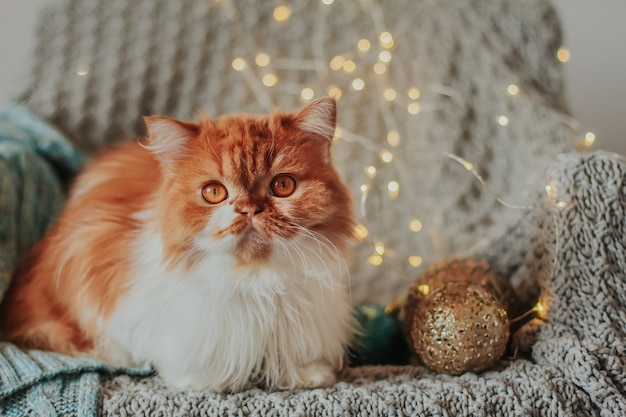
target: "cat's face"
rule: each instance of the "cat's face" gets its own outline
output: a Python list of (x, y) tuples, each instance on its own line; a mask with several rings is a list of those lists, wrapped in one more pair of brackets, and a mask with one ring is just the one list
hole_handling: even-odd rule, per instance
[(159, 219), (168, 257), (190, 260), (190, 252), (200, 255), (203, 251), (231, 253), (243, 265), (267, 261), (279, 245), (288, 245), (297, 239), (333, 245), (343, 250), (352, 235), (353, 219), (349, 194), (331, 163), (330, 150), (335, 124), (335, 101), (328, 98), (315, 101), (296, 114), (276, 113), (266, 117), (243, 115), (221, 117), (213, 121), (205, 118), (197, 125), (160, 117), (147, 118), (150, 148), (159, 158), (164, 172), (164, 182), (160, 192)]

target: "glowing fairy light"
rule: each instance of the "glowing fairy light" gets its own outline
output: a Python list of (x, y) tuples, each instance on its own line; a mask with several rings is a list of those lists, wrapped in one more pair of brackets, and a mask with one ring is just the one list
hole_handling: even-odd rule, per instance
[(390, 198), (394, 199), (398, 197), (400, 187), (398, 182), (396, 181), (390, 181), (387, 185), (388, 194)]
[(546, 193), (547, 195), (550, 199), (554, 199), (556, 196), (556, 188), (549, 184), (545, 186)]
[(517, 96), (519, 93), (519, 87), (515, 84), (512, 83), (507, 86), (507, 94), (510, 96)]
[(264, 53), (259, 53), (255, 58), (255, 63), (260, 67), (266, 67), (271, 61), (270, 57), (268, 54)]
[(292, 11), (290, 6), (285, 5), (282, 5), (278, 6), (274, 9), (273, 14), (274, 19), (278, 22), (284, 22), (288, 20), (291, 16)]
[(379, 36), (379, 43), (382, 47), (387, 48), (392, 48), (394, 45), (394, 40), (391, 34), (390, 33), (385, 31), (386, 32), (382, 32)]
[(412, 115), (416, 115), (420, 113), (421, 111), (421, 105), (417, 102), (411, 102), (407, 107), (407, 111)]
[(563, 208), (567, 206), (568, 204), (568, 202), (563, 201), (559, 201), (555, 203), (556, 207), (559, 208)]
[(474, 166), (471, 162), (464, 160), (463, 159), (462, 163), (464, 167), (467, 171), (472, 171), (474, 168)]
[(342, 138), (344, 134), (344, 130), (342, 127), (338, 126), (337, 126), (335, 130), (335, 138), (338, 139)]
[(372, 179), (376, 176), (377, 170), (374, 166), (369, 166), (365, 168), (365, 172), (367, 176), (371, 179)]
[(410, 99), (415, 100), (419, 99), (421, 93), (419, 89), (414, 87), (412, 87), (408, 90), (407, 94)]
[(365, 82), (360, 78), (356, 78), (352, 81), (351, 85), (352, 89), (356, 91), (360, 91), (364, 89), (365, 85)]
[(584, 143), (586, 146), (590, 146), (594, 144), (596, 140), (596, 135), (592, 132), (588, 132), (585, 134)]
[(378, 58), (381, 62), (386, 63), (390, 62), (392, 57), (391, 53), (389, 51), (385, 50), (379, 53)]
[(397, 95), (396, 91), (395, 90), (391, 88), (386, 88), (383, 93), (383, 97), (388, 101), (392, 101), (396, 99)]
[(570, 52), (567, 48), (562, 46), (557, 51), (556, 55), (558, 60), (563, 63), (567, 63), (570, 59)]
[[(422, 257), (418, 256), (410, 256), (408, 259), (409, 264), (413, 267), (417, 267), (416, 268), (422, 265), (423, 261)], [(429, 294), (425, 294), (423, 295), (427, 295)]]
[(232, 60), (232, 68), (237, 71), (242, 71), (246, 69), (247, 65), (246, 61), (242, 58), (238, 57)]
[(334, 0), (321, 0), (324, 5), (329, 5), (333, 4)]
[(498, 115), (498, 123), (502, 126), (507, 126), (509, 123), (509, 119), (508, 117), (504, 115), (500, 115), (499, 117)]
[(547, 307), (548, 307), (546, 302), (542, 300), (539, 300), (533, 308), (532, 310), (536, 313), (539, 318), (544, 319), (547, 317)]
[(395, 147), (399, 146), (400, 142), (400, 136), (398, 131), (396, 130), (390, 130), (387, 135), (387, 140), (388, 144), (394, 147)]
[(365, 184), (363, 184), (360, 186), (360, 190), (362, 194), (367, 194), (369, 190), (369, 185)]
[(383, 257), (377, 254), (373, 254), (375, 255), (371, 255), (368, 259), (368, 263), (374, 266), (378, 266), (382, 264), (383, 262)]
[(382, 256), (385, 252), (385, 247), (383, 243), (381, 242), (377, 242), (375, 245), (375, 253)]
[(357, 48), (362, 52), (366, 52), (370, 50), (371, 46), (371, 45), (370, 41), (364, 38), (362, 39), (360, 39), (357, 43)]
[(421, 221), (417, 219), (414, 219), (410, 221), (409, 226), (409, 230), (411, 230), (413, 232), (417, 232), (421, 231), (423, 226)]
[(342, 65), (342, 70), (347, 73), (353, 73), (356, 69), (356, 65), (354, 61), (350, 60), (345, 60)]
[(418, 291), (425, 296), (429, 295), (430, 293), (430, 286), (426, 284), (422, 284), (417, 287)]
[(306, 87), (307, 88), (303, 88), (300, 95), (305, 100), (311, 100), (315, 95), (314, 91), (312, 88)]
[(381, 62), (376, 62), (378, 63), (374, 64), (373, 69), (374, 73), (378, 75), (383, 75), (386, 71), (386, 65)]
[(262, 82), (266, 87), (271, 87), (276, 85), (278, 81), (278, 77), (274, 74), (270, 73), (263, 75)]
[(384, 149), (380, 151), (380, 156), (383, 162), (388, 163), (390, 163), (393, 159), (393, 154), (388, 150)]
[(342, 95), (342, 89), (338, 87), (333, 85), (329, 87), (329, 88), (327, 91), (329, 96), (334, 97), (337, 101)]
[(81, 64), (77, 67), (76, 72), (76, 74), (79, 76), (84, 76), (88, 74), (89, 72), (89, 67), (85, 64)]
[(357, 224), (354, 228), (354, 231), (357, 238), (362, 241), (363, 240), (367, 237), (369, 232), (365, 226), (361, 224)]
[(345, 57), (341, 56), (342, 55), (338, 55), (334, 57), (333, 57), (329, 63), (330, 68), (336, 71), (341, 70), (343, 67), (345, 61), (346, 61)]

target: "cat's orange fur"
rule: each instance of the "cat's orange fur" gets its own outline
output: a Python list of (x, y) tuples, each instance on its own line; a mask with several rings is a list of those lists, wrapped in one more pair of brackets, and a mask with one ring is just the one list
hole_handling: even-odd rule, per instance
[[(320, 236), (341, 254), (346, 253), (353, 226), (350, 198), (330, 161), (330, 145), (335, 124), (335, 102), (324, 98), (295, 114), (275, 113), (269, 116), (223, 116), (213, 121), (204, 115), (197, 125), (160, 116), (145, 118), (149, 134), (145, 144), (123, 143), (91, 162), (74, 184), (66, 208), (51, 231), (35, 248), (10, 287), (0, 311), (0, 326), (5, 338), (23, 347), (51, 350), (72, 355), (87, 353), (110, 360), (103, 325), (119, 308), (129, 291), (141, 291), (135, 287), (141, 273), (135, 266), (141, 234), (151, 233), (161, 241), (165, 276), (176, 275), (177, 279), (186, 280), (185, 274), (201, 264), (210, 251), (198, 248), (197, 240), (211, 221), (215, 211), (230, 206), (235, 213), (232, 222), (208, 235), (205, 240), (215, 241), (234, 236), (237, 242), (232, 251), (236, 275), (259, 267), (270, 268), (277, 238), (288, 241), (298, 236), (296, 225), (312, 236)], [(292, 174), (304, 190), (287, 199), (279, 199), (267, 192), (268, 182), (278, 171)], [(229, 184), (229, 199), (217, 205), (206, 204), (200, 191), (205, 183), (213, 178)], [(207, 384), (214, 389), (245, 386), (241, 381), (231, 384), (223, 382)], [(348, 327), (347, 307), (336, 307), (342, 309), (338, 319)], [(333, 359), (327, 359), (336, 367), (341, 359), (333, 347)], [(333, 335), (340, 347), (344, 347), (348, 337)], [(301, 261), (306, 265), (317, 260)], [(200, 381), (191, 386), (203, 386)]]

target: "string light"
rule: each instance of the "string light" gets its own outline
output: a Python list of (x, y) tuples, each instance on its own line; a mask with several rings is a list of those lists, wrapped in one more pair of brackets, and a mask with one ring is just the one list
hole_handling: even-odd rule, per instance
[(390, 130), (387, 135), (387, 143), (393, 147), (395, 147), (399, 146), (400, 142), (400, 136), (398, 131), (396, 130)]
[[(425, 110), (438, 109), (437, 103), (431, 101), (433, 94), (458, 99), (462, 94), (451, 87), (436, 85), (421, 86), (428, 93), (425, 102), (419, 102), (423, 92), (414, 84), (405, 90), (395, 90), (386, 76), (389, 72), (396, 43), (390, 32), (381, 30), (378, 34), (364, 34), (353, 43), (351, 48), (331, 58), (316, 55), (308, 59), (282, 59), (268, 54), (260, 48), (255, 55), (235, 57), (232, 62), (232, 68), (236, 71), (243, 72), (242, 77), (253, 88), (257, 86), (272, 87), (281, 82), (288, 91), (298, 94), (298, 88), (286, 82), (289, 77), (282, 75), (284, 70), (317, 72), (317, 79), (330, 79), (337, 76), (336, 84), (319, 85), (315, 84), (302, 88), (299, 93), (302, 100), (310, 101), (321, 92), (338, 99), (347, 91), (358, 91), (375, 88), (377, 99), (397, 103), (405, 108), (409, 114), (416, 115)], [(395, 161), (394, 153), (406, 151), (400, 145), (408, 141), (393, 127), (401, 125), (394, 118), (390, 105), (382, 105), (381, 112), (388, 131), (385, 139), (390, 149), (383, 149), (377, 140), (349, 131), (337, 125), (333, 140), (344, 140), (361, 144), (368, 151), (378, 155), (385, 165)], [(398, 175), (397, 179), (385, 177), (389, 168), (370, 162), (363, 169), (368, 182), (360, 186), (362, 218), (366, 218), (366, 205), (369, 192), (386, 193), (388, 201), (398, 197), (401, 183), (405, 186), (403, 172), (406, 168), (406, 161), (399, 157), (391, 168)], [(366, 261), (373, 266), (382, 265), (384, 260), (399, 261), (418, 269), (425, 261), (422, 257), (411, 253), (397, 253), (391, 248), (387, 248), (378, 239), (384, 240), (384, 236), (371, 236), (365, 225), (359, 224), (354, 227), (355, 236), (374, 245), (374, 252)], [(440, 153), (458, 162), (488, 190), (487, 184), (472, 163), (442, 150)], [(280, 23), (288, 21), (294, 12), (291, 6), (286, 2), (273, 10), (273, 19)], [(546, 192), (552, 200), (551, 206), (561, 208), (567, 206), (569, 202), (556, 200), (557, 194), (555, 184), (546, 185)], [(418, 233), (424, 229), (421, 219), (413, 218), (408, 220), (408, 232)], [(501, 93), (513, 97), (520, 95), (520, 86), (510, 82)], [(564, 46), (557, 51), (557, 59), (566, 63), (571, 56)], [(494, 118), (500, 126), (508, 126), (511, 122), (509, 116), (496, 114)], [(590, 146), (597, 140), (594, 133), (586, 132), (584, 136), (584, 146)], [(257, 98), (267, 105), (271, 104), (270, 96), (262, 91), (255, 91)], [(530, 208), (509, 204), (492, 194), (499, 203), (507, 207), (522, 209)], [(76, 69), (76, 75), (86, 75), (89, 71), (87, 65)], [(361, 74), (367, 74), (370, 70), (380, 77), (372, 81)], [(324, 7), (334, 4), (334, 0), (320, 0)], [(433, 245), (437, 246), (437, 236), (432, 236)], [(375, 27), (380, 28), (385, 26), (380, 21)], [(250, 67), (246, 59), (255, 64)], [(380, 183), (373, 181), (378, 175)], [(309, 79), (303, 77), (295, 79)], [(427, 293), (430, 288), (426, 286)]]
[(517, 96), (519, 93), (519, 87), (515, 84), (509, 84), (507, 87), (507, 94), (510, 96)]
[(371, 46), (371, 45), (370, 41), (364, 38), (362, 39), (360, 39), (357, 43), (357, 48), (362, 52), (366, 52), (370, 50)]
[(550, 199), (554, 199), (556, 196), (556, 188), (549, 184), (545, 186), (545, 188), (547, 195)]
[(356, 91), (360, 91), (364, 89), (365, 85), (365, 83), (363, 79), (359, 78), (356, 78), (352, 81), (351, 85), (352, 89)]
[[(411, 266), (416, 268), (422, 265), (423, 261), (422, 257), (418, 256), (410, 256), (408, 259), (408, 261)], [(423, 295), (427, 295), (429, 294), (425, 294)]]
[(314, 91), (312, 88), (306, 87), (304, 88), (303, 88), (300, 95), (305, 100), (312, 100), (315, 95)]
[(256, 56), (255, 61), (255, 63), (260, 67), (265, 67), (270, 64), (271, 60), (268, 54), (264, 53), (260, 53)]
[(409, 230), (411, 230), (413, 232), (417, 232), (421, 231), (423, 226), (420, 220), (416, 219), (413, 219), (409, 224)]
[(274, 74), (270, 73), (263, 75), (262, 82), (266, 87), (271, 87), (276, 85), (278, 81), (278, 77)]
[(368, 261), (369, 263), (374, 266), (378, 266), (382, 264), (383, 263), (383, 259), (380, 255), (376, 254), (369, 256)]
[(393, 154), (388, 150), (384, 149), (380, 151), (380, 156), (383, 162), (388, 163), (390, 163), (393, 159)]
[(285, 5), (282, 5), (278, 6), (274, 9), (273, 14), (274, 19), (278, 22), (284, 22), (288, 20), (291, 16), (292, 11), (290, 6)]
[(246, 61), (242, 58), (238, 57), (232, 60), (232, 68), (237, 71), (242, 71), (246, 69), (247, 65)]
[(379, 44), (383, 47), (388, 49), (393, 47), (394, 45), (394, 40), (392, 36), (389, 32), (382, 32), (379, 36)]
[(596, 135), (592, 132), (586, 132), (584, 140), (584, 143), (586, 146), (590, 146), (594, 144), (596, 140)]
[(421, 105), (417, 102), (412, 102), (407, 106), (407, 110), (410, 114), (414, 115), (417, 115), (421, 110)]
[(84, 76), (88, 74), (89, 72), (89, 67), (85, 64), (81, 64), (77, 67), (76, 72), (76, 74), (79, 76)]
[(570, 52), (567, 48), (562, 46), (557, 51), (556, 55), (558, 60), (563, 63), (567, 63), (570, 59)]
[(408, 97), (412, 99), (412, 100), (416, 100), (420, 98), (421, 93), (419, 89), (414, 87), (411, 87), (408, 91), (407, 93)]
[(381, 62), (376, 62), (378, 63), (374, 64), (373, 69), (374, 73), (378, 75), (383, 75), (386, 71), (386, 65)]
[(383, 93), (383, 97), (388, 101), (392, 101), (396, 99), (397, 95), (397, 94), (395, 90), (391, 88), (387, 88)]
[(533, 308), (532, 311), (535, 312), (540, 319), (545, 320), (547, 316), (547, 303), (543, 300), (539, 300)]
[(365, 168), (365, 172), (367, 176), (371, 179), (372, 179), (376, 176), (377, 170), (374, 166), (369, 166)]
[(342, 92), (341, 88), (337, 87), (338, 86), (331, 85), (327, 91), (329, 96), (333, 97), (337, 100), (339, 100), (342, 96)]
[(426, 296), (430, 294), (430, 286), (426, 284), (422, 284), (417, 287), (417, 288), (419, 292)]
[(389, 63), (391, 60), (392, 56), (390, 52), (386, 50), (384, 50), (379, 53), (378, 58), (381, 62), (385, 63)]
[(354, 231), (357, 238), (362, 241), (363, 240), (368, 237), (368, 232), (367, 228), (363, 225), (362, 224), (358, 224), (354, 227)]
[(398, 182), (396, 181), (390, 181), (387, 185), (388, 192), (390, 197), (392, 198), (396, 198), (398, 196), (400, 187)]
[(345, 60), (342, 65), (342, 70), (347, 73), (353, 73), (356, 69), (356, 65), (354, 61), (350, 60)]
[(385, 247), (383, 243), (381, 242), (377, 242), (375, 245), (375, 251), (377, 254), (382, 256), (383, 255), (385, 251)]
[(342, 55), (338, 55), (334, 57), (333, 57), (329, 63), (330, 68), (336, 71), (341, 70), (343, 67), (344, 62), (346, 61), (345, 57), (341, 56)]

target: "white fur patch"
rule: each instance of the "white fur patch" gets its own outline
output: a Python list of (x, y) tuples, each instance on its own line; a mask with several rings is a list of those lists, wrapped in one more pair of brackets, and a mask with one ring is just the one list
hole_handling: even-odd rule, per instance
[[(313, 239), (311, 234), (304, 233), (295, 240), (276, 242), (274, 252), (268, 265), (245, 268), (238, 267), (232, 254), (220, 251), (207, 254), (191, 271), (171, 270), (162, 262), (163, 249), (160, 235), (147, 228), (135, 243), (135, 272), (127, 296), (121, 300), (105, 326), (105, 332), (137, 362), (149, 361), (155, 365), (167, 384), (183, 388), (237, 391), (258, 383), (274, 388), (314, 387), (330, 385), (335, 382), (334, 370), (341, 366), (346, 348), (351, 336), (352, 315), (347, 289), (347, 272), (343, 258), (329, 243)], [(218, 214), (211, 221), (227, 222), (227, 214)]]

